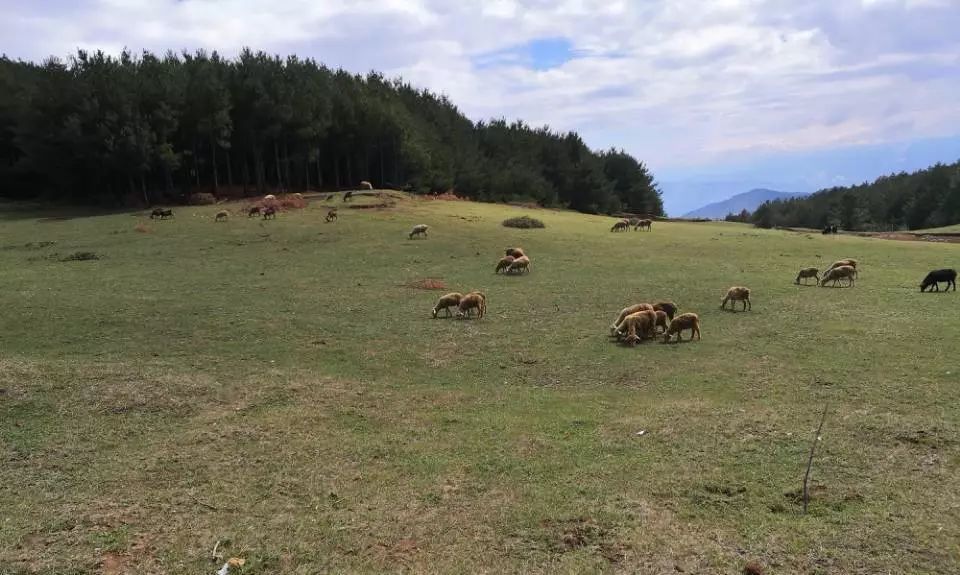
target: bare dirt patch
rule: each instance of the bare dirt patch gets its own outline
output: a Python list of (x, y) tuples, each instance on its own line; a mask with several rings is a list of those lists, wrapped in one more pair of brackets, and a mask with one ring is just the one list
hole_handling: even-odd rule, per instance
[(426, 279), (417, 280), (407, 284), (405, 286), (413, 289), (434, 290), (443, 290), (448, 289), (447, 284), (442, 279), (424, 278)]

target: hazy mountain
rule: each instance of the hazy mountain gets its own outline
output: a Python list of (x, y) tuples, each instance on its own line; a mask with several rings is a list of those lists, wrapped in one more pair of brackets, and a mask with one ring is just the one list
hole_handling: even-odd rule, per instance
[(782, 192), (763, 188), (759, 188), (735, 195), (725, 200), (709, 204), (687, 213), (682, 217), (689, 218), (704, 218), (721, 219), (729, 213), (739, 213), (745, 209), (751, 212), (766, 201), (806, 196), (806, 193), (794, 193)]

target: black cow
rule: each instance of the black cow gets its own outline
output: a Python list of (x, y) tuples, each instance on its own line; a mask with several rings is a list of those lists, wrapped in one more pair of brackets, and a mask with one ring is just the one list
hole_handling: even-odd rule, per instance
[(942, 282), (948, 283), (945, 291), (949, 291), (951, 284), (956, 292), (956, 282), (957, 272), (953, 269), (941, 269), (929, 272), (920, 286), (921, 293), (927, 290), (925, 289), (933, 285), (932, 291), (939, 291), (939, 283)]

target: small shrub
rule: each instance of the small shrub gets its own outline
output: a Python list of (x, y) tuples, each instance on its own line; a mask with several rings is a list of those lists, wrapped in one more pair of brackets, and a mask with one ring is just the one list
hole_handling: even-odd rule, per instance
[(211, 205), (216, 203), (216, 199), (214, 195), (210, 193), (203, 192), (199, 193), (195, 193), (190, 195), (187, 202), (191, 205)]
[(60, 262), (77, 261), (85, 261), (96, 260), (100, 259), (98, 255), (93, 252), (83, 251), (79, 251), (64, 257), (60, 258)]
[(503, 221), (501, 225), (508, 227), (525, 229), (538, 228), (545, 228), (545, 224), (540, 220), (526, 216), (511, 218)]

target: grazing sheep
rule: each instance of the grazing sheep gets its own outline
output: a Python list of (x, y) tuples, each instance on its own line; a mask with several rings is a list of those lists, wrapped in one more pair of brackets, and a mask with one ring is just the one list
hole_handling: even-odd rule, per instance
[(304, 198), (302, 194), (298, 192), (292, 194), (293, 197), (299, 200), (303, 200)]
[(931, 291), (939, 291), (939, 282), (946, 282), (947, 284), (945, 291), (949, 291), (951, 284), (956, 293), (956, 282), (957, 272), (953, 269), (942, 269), (929, 272), (920, 286), (921, 293), (925, 291), (927, 287), (934, 286)]
[(664, 335), (664, 343), (669, 343), (672, 335), (676, 334), (678, 342), (682, 340), (682, 330), (691, 329), (691, 336), (691, 342), (695, 334), (698, 340), (702, 339), (701, 336), (700, 324), (698, 315), (694, 313), (685, 313), (678, 316), (672, 320)]
[(353, 195), (353, 191), (348, 191), (344, 193), (343, 200), (345, 202), (351, 199)]
[(653, 311), (655, 307), (648, 303), (638, 303), (640, 304), (635, 304), (622, 309), (614, 323), (611, 326), (611, 333), (616, 333), (619, 329), (622, 323), (626, 317), (635, 313), (648, 310)]
[(269, 194), (264, 196), (263, 201), (266, 202), (272, 202), (276, 201), (276, 196), (272, 194)]
[(843, 259), (835, 262), (829, 266), (825, 272), (840, 266), (848, 266), (856, 268), (858, 264), (857, 260), (851, 259)]
[(855, 283), (855, 279), (857, 275), (857, 271), (855, 267), (847, 265), (843, 265), (826, 270), (823, 275), (820, 284), (822, 287), (826, 285), (828, 281), (833, 281), (833, 285), (836, 286), (841, 279), (846, 278), (848, 281), (848, 287), (854, 287)]
[(325, 219), (326, 222), (328, 222), (339, 219), (338, 218), (338, 214), (336, 209), (331, 209), (333, 210), (329, 210), (327, 215)]
[(448, 308), (458, 306), (463, 298), (463, 294), (456, 292), (452, 292), (440, 297), (432, 311), (433, 318), (436, 318), (441, 309), (446, 311), (446, 317), (450, 317), (453, 315)]
[(669, 318), (667, 313), (661, 310), (655, 310), (656, 318), (653, 334), (656, 335), (656, 328), (660, 327), (664, 328), (662, 333), (665, 333), (668, 328), (670, 321), (673, 321)]
[(515, 259), (513, 256), (507, 255), (499, 260), (496, 266), (495, 270), (495, 274), (501, 271), (506, 272)]
[(514, 260), (507, 269), (507, 273), (523, 273), (524, 271), (529, 272), (530, 270), (530, 259), (525, 255), (514, 259)]
[(361, 181), (360, 184), (360, 188), (363, 189), (368, 190), (372, 190), (373, 186), (371, 182), (367, 181)]
[(217, 212), (215, 216), (215, 220), (216, 222), (225, 221), (227, 220), (229, 216), (229, 212), (225, 210), (224, 210)]
[[(800, 270), (796, 278), (795, 283), (799, 286), (801, 278), (805, 280), (808, 278), (813, 277), (818, 284), (819, 282), (819, 272), (818, 268), (812, 267), (808, 267)], [(806, 280), (803, 284), (806, 285)]]
[(414, 226), (409, 234), (408, 239), (411, 239), (416, 236), (422, 236), (426, 238), (429, 226), (425, 224), (419, 224)]
[(277, 211), (275, 207), (268, 207), (262, 210), (262, 216), (264, 220), (271, 219), (275, 219)]
[(172, 209), (155, 208), (151, 213), (150, 218), (151, 220), (158, 216), (161, 220), (169, 217), (173, 217)]
[(678, 306), (672, 302), (659, 302), (653, 305), (653, 309), (656, 311), (664, 311), (667, 315), (671, 321), (674, 317), (678, 309)]
[(621, 220), (614, 223), (610, 231), (612, 232), (616, 232), (629, 230), (630, 225), (627, 220)]
[(248, 213), (248, 217), (259, 216), (261, 212), (260, 206), (259, 208), (258, 206), (254, 206), (249, 208)]
[(469, 316), (472, 310), (476, 309), (478, 314), (476, 318), (480, 319), (485, 315), (486, 305), (485, 295), (480, 292), (472, 292), (463, 296), (458, 305), (458, 310), (457, 317), (462, 318)]
[(731, 302), (731, 311), (735, 311), (735, 302), (740, 300), (743, 304), (743, 309), (745, 312), (748, 308), (752, 311), (752, 304), (750, 300), (750, 289), (742, 286), (736, 286), (728, 289), (728, 290), (725, 296), (722, 300), (721, 309), (725, 309), (727, 302)]
[(515, 258), (524, 257), (525, 253), (522, 248), (518, 247), (509, 248), (504, 251), (507, 256), (511, 256)]
[(643, 219), (638, 221), (635, 227), (635, 232), (637, 229), (649, 231), (652, 231), (652, 220), (648, 219)]
[(656, 312), (649, 310), (643, 310), (627, 316), (621, 325), (617, 333), (618, 337), (626, 336), (624, 342), (631, 346), (645, 339), (655, 336), (657, 319)]

